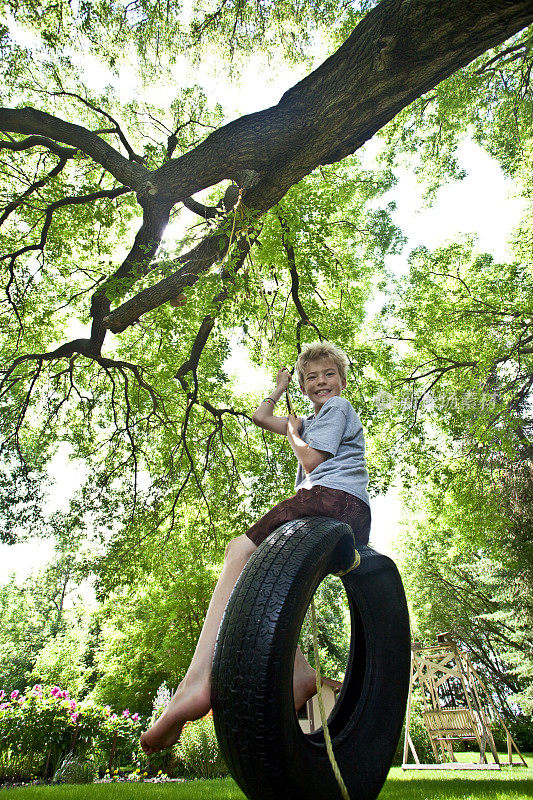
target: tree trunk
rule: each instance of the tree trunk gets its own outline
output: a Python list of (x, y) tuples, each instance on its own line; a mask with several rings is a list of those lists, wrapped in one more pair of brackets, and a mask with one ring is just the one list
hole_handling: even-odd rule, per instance
[[(11, 132), (38, 135), (78, 148), (111, 173), (117, 180), (136, 191), (146, 218), (129, 255), (110, 281), (120, 280), (125, 295), (149, 269), (171, 207), (194, 193), (230, 178), (246, 189), (244, 204), (260, 214), (271, 208), (299, 181), (319, 165), (336, 162), (357, 150), (404, 107), (488, 49), (499, 44), (533, 21), (533, 0), (383, 0), (366, 15), (343, 45), (316, 70), (284, 94), (277, 106), (239, 118), (212, 133), (194, 149), (152, 171), (126, 158), (92, 132), (34, 109), (0, 109), (0, 129)], [(180, 257), (176, 272), (112, 311), (103, 285), (94, 296), (92, 336), (73, 349), (98, 356), (107, 327), (117, 333), (197, 281), (200, 274), (221, 258), (222, 231), (199, 244), (188, 258)]]

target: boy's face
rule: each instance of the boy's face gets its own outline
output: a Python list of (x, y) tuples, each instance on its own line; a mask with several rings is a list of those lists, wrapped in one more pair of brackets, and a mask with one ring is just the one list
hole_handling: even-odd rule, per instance
[(341, 377), (338, 368), (334, 362), (329, 358), (325, 358), (314, 361), (309, 361), (304, 367), (304, 380), (301, 386), (302, 392), (307, 395), (313, 403), (316, 414), (320, 410), (327, 400), (331, 397), (341, 395), (342, 391), (346, 386), (346, 380)]

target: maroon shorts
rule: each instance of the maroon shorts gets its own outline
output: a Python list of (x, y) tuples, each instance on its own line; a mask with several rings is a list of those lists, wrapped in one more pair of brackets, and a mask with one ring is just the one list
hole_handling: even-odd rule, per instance
[(343, 491), (318, 485), (308, 489), (299, 489), (295, 495), (277, 504), (246, 531), (246, 535), (257, 545), (261, 544), (273, 531), (286, 522), (307, 517), (318, 516), (331, 517), (347, 524), (352, 528), (357, 543), (367, 544), (369, 538), (371, 518), (370, 508), (363, 500)]

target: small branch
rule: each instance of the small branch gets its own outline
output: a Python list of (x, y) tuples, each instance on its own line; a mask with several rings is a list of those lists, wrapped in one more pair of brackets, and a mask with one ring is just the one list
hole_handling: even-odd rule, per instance
[(211, 219), (223, 215), (223, 211), (217, 206), (212, 207), (206, 206), (190, 197), (182, 201), (184, 206), (204, 219)]
[[(168, 136), (167, 142), (166, 159), (169, 160), (172, 156), (178, 144), (177, 134), (189, 125), (195, 125), (214, 130), (217, 128), (210, 124), (201, 122), (201, 121), (192, 118), (176, 127), (175, 131)], [(158, 125), (168, 131), (170, 130), (160, 122), (156, 121)], [(152, 115), (148, 114), (149, 118), (155, 121)]]
[(67, 162), (67, 158), (61, 156), (59, 163), (49, 172), (47, 176), (36, 181), (15, 200), (14, 200), (7, 205), (0, 219), (0, 226), (6, 221), (12, 212), (22, 205), (25, 199), (26, 199), (39, 189), (46, 185), (48, 181), (58, 175), (63, 169)]
[(134, 376), (138, 385), (148, 393), (152, 401), (152, 407), (155, 412), (160, 404), (161, 398), (154, 389), (143, 377), (143, 369), (139, 365), (122, 360), (117, 360), (94, 355), (91, 349), (91, 341), (87, 339), (77, 339), (64, 344), (52, 351), (40, 353), (28, 353), (15, 359), (0, 381), (0, 397), (15, 384), (23, 380), (23, 376), (17, 377), (12, 375), (20, 365), (28, 361), (35, 361), (39, 366), (39, 373), (44, 362), (66, 358), (70, 359), (71, 369), (75, 356), (79, 354), (93, 361), (101, 366), (107, 371), (112, 368), (119, 370), (124, 378), (124, 371), (128, 369)]
[(118, 123), (112, 115), (92, 103), (85, 98), (78, 94), (64, 90), (58, 92), (51, 92), (51, 96), (67, 96), (78, 100), (96, 113), (100, 114), (108, 119), (112, 123), (114, 127), (101, 132), (116, 133), (127, 152), (130, 160), (138, 163), (144, 165), (144, 159), (140, 156), (136, 154), (126, 138)]
[(0, 261), (9, 259), (13, 261), (24, 253), (36, 250), (43, 250), (46, 244), (48, 232), (52, 221), (54, 212), (60, 208), (70, 205), (79, 205), (105, 198), (113, 199), (131, 190), (123, 186), (119, 188), (94, 192), (87, 195), (66, 197), (51, 204), (46, 208), (44, 221), (39, 242), (35, 244), (25, 246), (14, 252), (0, 256)]
[(246, 419), (250, 422), (252, 422), (252, 417), (244, 412), (237, 411), (232, 408), (226, 408), (218, 409), (213, 406), (207, 401), (203, 401), (202, 406), (207, 410), (216, 418), (221, 418), (224, 414), (228, 414), (237, 417), (242, 417)]
[[(180, 382), (184, 391), (188, 392), (189, 388), (184, 376), (191, 371), (196, 375), (201, 355), (214, 325), (216, 317), (213, 313), (205, 316), (197, 333), (191, 349), (189, 358), (180, 367), (175, 376)], [(231, 272), (225, 268), (221, 274), (223, 287), (219, 293), (212, 301), (212, 306), (216, 312), (227, 298), (229, 291), (229, 282), (245, 262), (246, 257), (257, 240), (259, 232), (257, 232), (252, 242), (248, 237), (240, 239), (236, 246), (237, 253), (235, 258), (232, 262)]]
[(513, 58), (508, 60), (511, 61), (515, 60), (523, 54), (518, 51), (527, 51), (531, 46), (533, 40), (530, 36), (530, 38), (513, 46), (509, 47), (493, 56), (474, 72), (475, 75), (482, 75), (489, 67), (510, 55), (515, 54)]
[(65, 121), (50, 114), (32, 108), (28, 107), (17, 109), (0, 108), (0, 130), (23, 134), (37, 135), (70, 145), (85, 153), (108, 171), (121, 183), (136, 191), (143, 190), (150, 174), (149, 170), (137, 163), (130, 161), (97, 135), (86, 128)]
[(298, 343), (300, 340), (300, 331), (302, 325), (309, 325), (315, 330), (321, 342), (325, 338), (317, 326), (311, 321), (304, 308), (299, 295), (299, 275), (297, 271), (295, 254), (294, 249), (289, 237), (290, 231), (287, 221), (279, 214), (277, 216), (280, 224), (282, 236), (282, 243), (285, 250), (289, 267), (291, 278), (291, 295), (295, 306), (300, 317), (297, 329), (298, 339)]
[(67, 159), (73, 157), (78, 151), (74, 149), (62, 147), (56, 142), (46, 137), (34, 135), (23, 140), (15, 141), (0, 140), (0, 150), (4, 149), (8, 149), (12, 151), (19, 151), (32, 148), (37, 146), (41, 146), (45, 147), (56, 155), (63, 159)]

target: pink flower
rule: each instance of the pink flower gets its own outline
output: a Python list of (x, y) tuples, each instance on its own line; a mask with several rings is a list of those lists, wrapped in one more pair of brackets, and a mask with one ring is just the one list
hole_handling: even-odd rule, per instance
[(79, 713), (77, 712), (73, 712), (75, 713), (71, 714), (71, 720), (74, 722), (76, 722), (79, 716)]
[(11, 700), (16, 700), (19, 695), (19, 691), (17, 690), (13, 690), (10, 696)]
[(3, 710), (4, 710), (9, 707), (9, 703), (3, 703), (1, 704), (0, 705), (0, 711)]
[(113, 713), (110, 718), (112, 720), (116, 720), (117, 718), (117, 714), (115, 713)]
[(138, 713), (134, 713), (131, 718), (134, 721), (138, 721), (139, 719), (139, 715)]
[(130, 714), (129, 709), (125, 709), (122, 713), (122, 716), (128, 718)]
[(67, 690), (63, 690), (61, 693), (62, 698), (66, 700), (70, 700), (69, 692)]
[(3, 700), (5, 696), (5, 692), (4, 690), (0, 690), (0, 700)]
[(38, 684), (37, 684), (33, 686), (33, 691), (38, 692), (42, 692), (42, 686)]
[(104, 711), (107, 717), (108, 716), (109, 716), (111, 712), (111, 709), (109, 705), (107, 705), (104, 707)]
[(62, 692), (60, 688), (56, 686), (51, 689), (51, 695), (56, 699), (61, 696)]
[(74, 710), (77, 706), (77, 704), (75, 700), (71, 700), (69, 705), (71, 710)]

